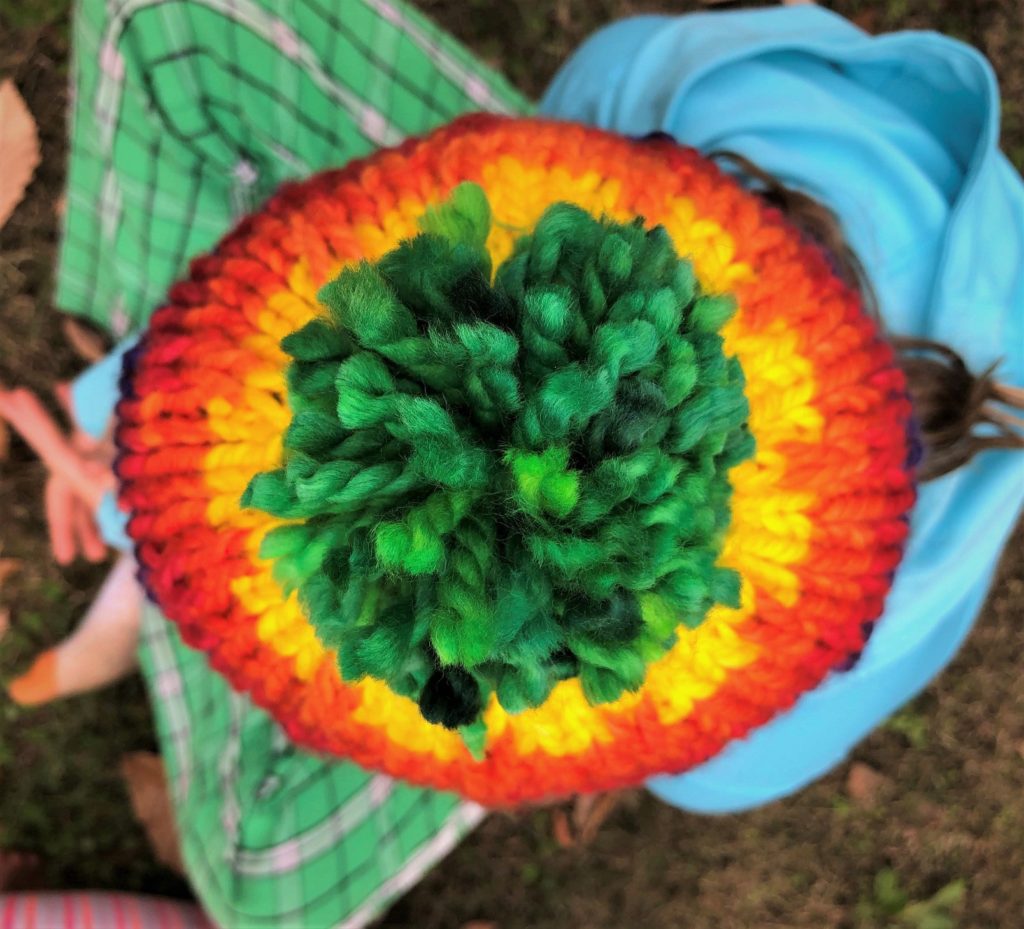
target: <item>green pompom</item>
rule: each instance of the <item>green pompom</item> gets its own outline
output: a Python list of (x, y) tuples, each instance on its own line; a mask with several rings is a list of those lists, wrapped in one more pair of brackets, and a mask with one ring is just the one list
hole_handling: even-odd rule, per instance
[(420, 219), (421, 232), (376, 262), (347, 269), (319, 292), (325, 313), (282, 341), (293, 360), (287, 379), (294, 418), (285, 436), (283, 466), (253, 478), (241, 502), (292, 522), (269, 533), (261, 550), (285, 590), (296, 590), (323, 643), (336, 651), (343, 678), (375, 677), (419, 704), (425, 719), (459, 730), (473, 753), (485, 750), (482, 711), (492, 694), (512, 714), (542, 704), (559, 681), (577, 676), (589, 701), (604, 704), (642, 686), (647, 666), (673, 645), (679, 626), (697, 627), (714, 603), (739, 604), (739, 578), (716, 563), (729, 518), (728, 470), (753, 452), (739, 363), (725, 356), (719, 329), (736, 309), (731, 297), (701, 294), (690, 264), (679, 259), (665, 230), (596, 219), (570, 203), (551, 206), (491, 279), (490, 208), (480, 187), (464, 183)]

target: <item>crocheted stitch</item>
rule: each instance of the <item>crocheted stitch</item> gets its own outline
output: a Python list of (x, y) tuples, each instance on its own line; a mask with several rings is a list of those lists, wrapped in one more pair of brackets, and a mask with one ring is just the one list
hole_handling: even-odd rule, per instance
[(234, 684), (272, 712), (298, 743), (495, 806), (631, 784), (653, 774), (686, 770), (769, 718), (860, 652), (900, 558), (913, 494), (906, 437), (910, 408), (892, 350), (820, 251), (700, 155), (664, 139), (633, 141), (576, 125), (475, 115), (361, 162), (283, 188), (175, 285), (127, 366), (120, 413), (118, 470), (144, 582), (170, 619)]

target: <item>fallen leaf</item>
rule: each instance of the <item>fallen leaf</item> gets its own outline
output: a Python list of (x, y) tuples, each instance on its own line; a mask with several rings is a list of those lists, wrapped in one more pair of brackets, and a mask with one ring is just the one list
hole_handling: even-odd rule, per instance
[(10, 431), (8, 426), (5, 421), (0, 420), (0, 462), (5, 461), (8, 457), (10, 445)]
[(551, 815), (553, 837), (559, 846), (566, 849), (580, 848), (591, 843), (608, 817), (616, 808), (619, 802), (628, 793), (623, 791), (609, 791), (596, 794), (585, 794), (577, 796), (570, 810), (563, 806), (553, 809)]
[(4, 607), (0, 607), (0, 639), (1, 641), (10, 628), (10, 612), (8, 608)]
[(573, 16), (569, 0), (556, 0), (553, 10), (554, 19), (560, 30), (567, 30), (572, 26)]
[(572, 848), (576, 845), (576, 840), (571, 827), (567, 813), (564, 809), (558, 808), (552, 811), (552, 822), (553, 836), (557, 844), (562, 848), (567, 849)]
[(577, 844), (583, 846), (590, 844), (597, 835), (601, 827), (617, 806), (621, 796), (618, 791), (610, 791), (599, 794), (590, 794), (578, 796), (574, 812), (574, 822), (577, 838)]
[(184, 867), (164, 763), (159, 755), (147, 752), (132, 752), (121, 757), (120, 769), (126, 783), (132, 807), (137, 819), (143, 827), (158, 860), (179, 874), (184, 876)]
[(22, 563), (20, 560), (12, 558), (0, 558), (0, 587), (11, 574), (21, 569)]
[(869, 33), (876, 33), (879, 29), (879, 22), (880, 18), (878, 9), (866, 9), (859, 12), (852, 17), (852, 22), (865, 31)]
[(856, 762), (851, 765), (847, 776), (846, 789), (849, 798), (856, 804), (865, 808), (870, 808), (875, 806), (881, 796), (891, 783), (890, 779), (864, 763)]
[(7, 79), (0, 84), (0, 227), (5, 223), (23, 197), (26, 189), (40, 160), (38, 132), (35, 121), (11, 80)]
[(91, 364), (106, 356), (107, 348), (104, 337), (84, 324), (72, 318), (68, 317), (62, 321), (62, 327), (65, 337), (72, 348), (79, 357)]

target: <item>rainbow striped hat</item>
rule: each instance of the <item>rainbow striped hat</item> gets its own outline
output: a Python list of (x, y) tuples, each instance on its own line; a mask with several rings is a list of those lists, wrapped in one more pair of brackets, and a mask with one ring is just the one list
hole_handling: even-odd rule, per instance
[(905, 380), (875, 322), (816, 245), (702, 156), (667, 139), (632, 140), (571, 123), (475, 115), (371, 157), (287, 186), (190, 267), (128, 359), (119, 414), (117, 469), (144, 584), (164, 612), (234, 685), (272, 713), (299, 745), (501, 807), (634, 784), (654, 774), (682, 772), (708, 759), (856, 659), (881, 609), (903, 549), (914, 493)]

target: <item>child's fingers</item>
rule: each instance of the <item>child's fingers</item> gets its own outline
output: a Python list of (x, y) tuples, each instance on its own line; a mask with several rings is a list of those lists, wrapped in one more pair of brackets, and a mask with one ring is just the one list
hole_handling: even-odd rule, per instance
[(7, 391), (0, 391), (0, 413), (33, 449), (52, 471), (62, 472), (74, 467), (78, 454), (71, 446), (58, 425), (35, 395), (22, 387)]
[(54, 475), (47, 481), (44, 494), (45, 508), (51, 547), (56, 561), (62, 565), (70, 564), (76, 552), (73, 527), (73, 513), (76, 502), (72, 488), (59, 476)]
[(70, 420), (74, 421), (72, 398), (72, 387), (70, 381), (58, 381), (53, 388), (53, 392), (61, 407)]
[(94, 438), (80, 428), (75, 415), (73, 400), (72, 381), (59, 381), (54, 385), (53, 392), (60, 406), (73, 428), (71, 443), (76, 450), (91, 456), (95, 455), (100, 448), (101, 441)]
[(107, 548), (99, 533), (94, 518), (86, 505), (79, 498), (73, 501), (73, 528), (78, 541), (81, 552), (89, 561), (98, 562), (105, 559), (107, 552)]
[(0, 390), (0, 413), (22, 436), (41, 458), (49, 470), (61, 476), (90, 507), (95, 509), (106, 492), (115, 486), (114, 475), (73, 447), (37, 397), (28, 390), (17, 388), (9, 391)]
[(106, 455), (105, 441), (101, 439), (99, 440), (95, 439), (79, 429), (76, 429), (72, 436), (71, 441), (74, 448), (91, 459), (98, 458), (101, 454)]
[(109, 453), (106, 444), (92, 439), (83, 433), (79, 433), (69, 442), (61, 428), (34, 394), (22, 387), (11, 390), (0, 389), (0, 416), (11, 424), (40, 457), (49, 471), (62, 477), (90, 507), (95, 508), (106, 492), (116, 485), (109, 467), (96, 459)]

